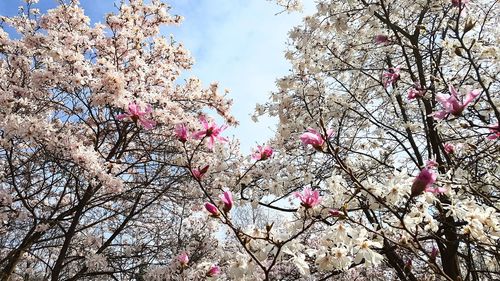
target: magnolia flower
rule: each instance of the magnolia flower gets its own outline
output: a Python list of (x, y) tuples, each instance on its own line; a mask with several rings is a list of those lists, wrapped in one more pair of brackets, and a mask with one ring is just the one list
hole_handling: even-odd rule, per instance
[(212, 214), (210, 215), (217, 216), (215, 217), (219, 216), (219, 212), (217, 207), (216, 206), (212, 204), (207, 202), (204, 206), (205, 206), (206, 210), (210, 213)]
[(445, 143), (444, 146), (444, 151), (449, 154), (453, 154), (455, 151), (455, 146), (453, 144), (449, 143)]
[(193, 138), (197, 139), (201, 139), (205, 137), (209, 138), (207, 146), (210, 149), (212, 149), (215, 142), (215, 140), (217, 140), (224, 143), (228, 141), (227, 139), (219, 135), (222, 131), (226, 129), (228, 127), (225, 125), (221, 125), (219, 128), (213, 121), (209, 124), (204, 116), (201, 116), (199, 119), (204, 128), (204, 129), (193, 134)]
[(226, 213), (230, 211), (232, 207), (233, 203), (233, 200), (232, 195), (230, 191), (227, 191), (222, 194), (224, 195), (220, 195), (220, 197), (224, 204), (223, 209)]
[(376, 266), (382, 262), (383, 258), (383, 256), (370, 248), (373, 246), (377, 247), (381, 248), (381, 247), (380, 243), (367, 240), (363, 240), (358, 243), (357, 244), (354, 248), (356, 252), (355, 260), (353, 261), (356, 263), (360, 263), (364, 258), (366, 266), (367, 265), (372, 265)]
[(430, 260), (434, 262), (439, 253), (439, 252), (438, 248), (434, 247), (431, 250), (430, 256)]
[(312, 128), (307, 128), (309, 132), (303, 133), (300, 137), (300, 139), (304, 147), (307, 147), (307, 145), (311, 145), (313, 147), (317, 150), (322, 150), (322, 147), (325, 142), (325, 140), (329, 138), (333, 134), (333, 130), (331, 129), (327, 130), (327, 134), (328, 135), (324, 136), (314, 129)]
[(417, 98), (420, 98), (424, 96), (426, 92), (425, 89), (421, 89), (423, 88), (419, 85), (416, 84), (408, 90), (407, 94), (407, 98), (410, 100)]
[(140, 107), (135, 102), (131, 102), (128, 106), (128, 112), (126, 113), (117, 115), (117, 119), (121, 120), (126, 118), (130, 118), (133, 122), (138, 122), (146, 129), (152, 129), (156, 126), (156, 122), (154, 120), (148, 119), (144, 116), (148, 115), (153, 112), (152, 111), (151, 106), (147, 104), (145, 111), (142, 111)]
[(209, 277), (215, 277), (220, 275), (221, 273), (220, 267), (214, 264), (214, 266), (213, 264), (209, 270), (206, 275)]
[(305, 207), (306, 208), (311, 208), (319, 204), (321, 200), (319, 196), (319, 191), (312, 191), (312, 190), (308, 188), (304, 188), (303, 193), (295, 192), (294, 195), (301, 200), (301, 205)]
[(257, 146), (257, 151), (252, 155), (252, 159), (259, 161), (263, 161), (271, 157), (273, 153), (273, 149), (269, 146), (268, 145), (264, 146), (259, 146), (261, 145)]
[(198, 180), (201, 180), (202, 178), (208, 170), (209, 166), (208, 164), (201, 169), (202, 170), (198, 169), (192, 169), (192, 171), (191, 171), (194, 178)]
[(451, 0), (451, 4), (455, 7), (458, 7), (467, 5), (469, 2), (469, 0)]
[(188, 262), (189, 262), (189, 258), (187, 254), (188, 253), (183, 252), (182, 254), (178, 256), (178, 259), (182, 267), (187, 266)]
[(412, 197), (420, 195), (423, 191), (426, 191), (431, 190), (433, 184), (436, 180), (437, 178), (437, 174), (433, 171), (427, 168), (424, 168), (415, 179), (412, 185), (411, 194)]
[(341, 212), (337, 209), (330, 209), (329, 212), (333, 217), (339, 217), (341, 216)]
[(187, 141), (189, 132), (188, 131), (187, 127), (183, 124), (179, 124), (175, 127), (174, 132), (178, 140), (184, 143)]
[(386, 44), (390, 42), (389, 37), (387, 35), (383, 35), (382, 34), (374, 36), (374, 43), (379, 44)]
[(488, 125), (490, 134), (487, 138), (487, 139), (494, 140), (498, 138), (500, 138), (500, 127), (499, 123), (495, 123), (497, 124), (489, 125), (489, 127)]
[(467, 94), (464, 101), (460, 102), (458, 98), (458, 93), (455, 88), (451, 85), (449, 85), (449, 91), (451, 95), (445, 94), (436, 94), (436, 100), (442, 105), (443, 109), (439, 111), (433, 113), (432, 115), (435, 119), (440, 120), (447, 118), (448, 115), (451, 114), (455, 116), (460, 116), (469, 103), (481, 94), (479, 89), (473, 90)]
[(400, 76), (399, 71), (400, 73), (400, 67), (395, 67), (397, 68), (392, 67), (390, 68), (389, 68), (387, 72), (383, 73), (383, 77), (385, 78), (383, 84), (386, 89), (398, 80), (399, 80)]

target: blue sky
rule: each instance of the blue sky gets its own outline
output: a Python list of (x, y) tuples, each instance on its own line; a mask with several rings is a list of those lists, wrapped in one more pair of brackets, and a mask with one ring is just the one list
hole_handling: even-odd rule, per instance
[[(168, 28), (164, 29), (165, 34), (172, 33), (177, 41), (182, 42), (192, 54), (195, 60), (194, 68), (185, 76), (198, 76), (206, 86), (216, 80), (222, 89), (230, 89), (230, 96), (234, 101), (233, 113), (240, 122), (239, 128), (227, 130), (227, 135), (235, 135), (240, 139), (242, 151), (249, 154), (250, 149), (272, 137), (275, 121), (268, 119), (261, 119), (259, 123), (254, 123), (250, 117), (257, 103), (264, 103), (275, 86), (274, 80), (288, 73), (290, 66), (284, 58), (284, 51), (286, 47), (287, 33), (292, 27), (300, 23), (301, 14), (291, 14), (283, 13), (275, 15), (282, 10), (271, 2), (264, 0), (171, 0), (166, 2), (172, 6), (171, 14), (182, 15), (185, 19), (180, 27)], [(112, 0), (80, 0), (81, 4), (93, 22), (103, 21), (104, 14), (115, 11)], [(17, 12), (17, 8), (22, 2), (18, 0), (0, 0), (0, 15), (12, 15)], [(56, 6), (56, 0), (40, 0), (38, 7), (43, 10)], [(305, 10), (311, 10), (311, 4)]]

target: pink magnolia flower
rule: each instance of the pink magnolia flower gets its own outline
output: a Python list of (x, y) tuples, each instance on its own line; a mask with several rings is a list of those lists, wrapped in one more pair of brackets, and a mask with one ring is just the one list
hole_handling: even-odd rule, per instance
[(205, 117), (201, 116), (199, 119), (204, 128), (204, 129), (197, 132), (193, 134), (193, 138), (197, 139), (201, 139), (205, 137), (209, 138), (207, 146), (210, 149), (212, 149), (215, 142), (215, 140), (217, 140), (223, 143), (228, 141), (227, 139), (221, 136), (220, 135), (221, 132), (227, 128), (227, 126), (222, 124), (219, 128), (214, 122), (208, 123)]
[(215, 277), (220, 275), (221, 273), (220, 267), (214, 264), (214, 266), (213, 264), (209, 270), (206, 275), (209, 277)]
[(390, 42), (389, 37), (386, 35), (379, 34), (379, 35), (374, 36), (374, 40), (373, 38), (375, 44), (386, 44)]
[(444, 151), (449, 154), (453, 154), (455, 151), (455, 146), (453, 144), (449, 143), (445, 143), (444, 146)]
[(451, 0), (451, 4), (455, 7), (458, 7), (467, 5), (469, 2), (469, 0)]
[(269, 146), (268, 145), (264, 146), (257, 145), (257, 151), (252, 155), (252, 159), (259, 161), (263, 161), (271, 157), (273, 153), (273, 149)]
[(430, 191), (433, 185), (437, 178), (437, 174), (434, 171), (427, 168), (425, 168), (420, 171), (419, 175), (415, 178), (413, 184), (412, 183), (411, 195), (412, 197), (420, 195), (423, 191)]
[(439, 253), (438, 248), (434, 247), (431, 250), (430, 257), (431, 261), (435, 261), (435, 260)]
[(497, 123), (495, 124), (487, 126), (489, 127), (490, 134), (487, 138), (487, 139), (494, 140), (498, 138), (500, 138), (500, 127), (499, 123)]
[(383, 84), (386, 89), (398, 80), (399, 80), (400, 76), (400, 67), (390, 67), (387, 72), (383, 73), (384, 80)]
[(217, 207), (216, 206), (212, 204), (207, 202), (207, 203), (204, 204), (205, 207), (208, 212), (212, 215), (217, 217), (218, 215), (219, 217), (219, 212)]
[(201, 170), (199, 169), (192, 169), (192, 171), (191, 171), (194, 178), (198, 180), (201, 180), (202, 178), (206, 173), (208, 171), (209, 165), (205, 165)]
[(187, 254), (187, 253), (184, 252), (182, 253), (178, 256), (179, 263), (180, 261), (181, 266), (187, 266), (188, 262), (189, 262), (189, 258)]
[(189, 133), (187, 127), (183, 124), (179, 124), (175, 127), (174, 132), (175, 134), (179, 141), (180, 141), (183, 143), (185, 143), (187, 141)]
[(458, 98), (458, 93), (455, 88), (451, 85), (449, 85), (449, 91), (451, 95), (445, 94), (436, 94), (436, 100), (442, 105), (443, 109), (432, 114), (436, 120), (441, 120), (447, 118), (448, 115), (451, 114), (455, 116), (460, 116), (469, 103), (479, 96), (481, 92), (477, 89), (472, 91), (467, 94), (464, 101), (460, 102)]
[(295, 192), (294, 195), (301, 200), (301, 205), (305, 207), (306, 208), (311, 208), (319, 204), (321, 200), (319, 196), (319, 191), (312, 191), (312, 190), (308, 188), (304, 188), (303, 193)]
[(425, 89), (421, 89), (423, 88), (419, 85), (416, 84), (408, 90), (407, 94), (407, 98), (410, 100), (417, 98), (420, 98), (424, 96), (426, 92)]
[(233, 205), (233, 200), (232, 195), (230, 191), (227, 191), (222, 194), (224, 195), (220, 195), (220, 197), (224, 204), (223, 209), (226, 213), (230, 211)]
[(147, 119), (146, 116), (153, 112), (150, 105), (147, 105), (145, 111), (142, 111), (140, 107), (135, 102), (131, 102), (128, 106), (128, 112), (126, 113), (117, 115), (117, 119), (121, 120), (126, 118), (130, 118), (133, 122), (139, 122), (146, 130), (152, 129), (156, 126), (156, 122), (155, 121), (151, 119)]
[(300, 137), (300, 139), (305, 148), (307, 145), (311, 145), (313, 147), (317, 150), (322, 150), (322, 147), (325, 142), (328, 138), (330, 138), (333, 133), (333, 132), (332, 128), (327, 131), (327, 136), (324, 136), (314, 129), (312, 128), (307, 128), (309, 132), (303, 133)]
[(337, 209), (330, 209), (329, 212), (333, 217), (339, 217), (341, 216), (341, 212)]

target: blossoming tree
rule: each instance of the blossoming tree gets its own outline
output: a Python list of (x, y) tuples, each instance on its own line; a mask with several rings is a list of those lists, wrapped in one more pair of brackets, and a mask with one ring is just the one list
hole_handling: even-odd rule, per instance
[[(377, 277), (404, 280), (484, 280), (500, 278), (499, 249), (499, 190), (498, 143), (500, 114), (499, 109), (498, 35), (497, 21), (499, 8), (497, 1), (396, 1), (376, 0), (328, 1), (317, 1), (317, 12), (305, 18), (303, 24), (290, 31), (290, 47), (286, 55), (293, 66), (291, 73), (278, 81), (279, 89), (267, 104), (257, 106), (257, 115), (266, 114), (279, 117), (277, 133), (272, 143), (278, 153), (261, 172), (261, 177), (245, 186), (245, 190), (252, 190), (252, 197), (269, 202), (265, 195), (274, 194), (273, 203), (290, 196), (294, 192), (305, 190), (297, 195), (302, 204), (295, 214), (295, 224), (289, 222), (288, 237), (296, 239), (282, 247), (275, 243), (277, 249), (291, 248), (279, 260), (293, 263), (301, 274), (323, 280), (353, 268), (371, 268), (378, 271)], [(276, 1), (286, 8), (297, 9), (298, 1)]]
[[(127, 1), (118, 6), (116, 13), (107, 15), (103, 24), (91, 24), (77, 1), (59, 1), (59, 6), (42, 15), (36, 8), (36, 1), (29, 0), (18, 16), (1, 18), (0, 41), (0, 207), (0, 280), (80, 280), (85, 278), (130, 280), (144, 277), (153, 264), (166, 264), (188, 249), (198, 254), (189, 256), (192, 262), (210, 260), (209, 245), (217, 242), (210, 234), (210, 227), (208, 218), (191, 216), (194, 207), (202, 204), (202, 192), (192, 187), (191, 169), (185, 160), (183, 146), (174, 133), (175, 126), (182, 123), (188, 128), (201, 128), (198, 119), (210, 108), (229, 124), (236, 124), (228, 110), (232, 102), (219, 92), (216, 83), (204, 90), (199, 79), (191, 78), (183, 82), (177, 79), (183, 70), (190, 68), (192, 61), (187, 50), (170, 38), (159, 35), (160, 25), (177, 25), (182, 18), (168, 14), (168, 5), (158, 1)], [(189, 160), (193, 165), (210, 163), (222, 157), (218, 152), (205, 149)], [(218, 271), (207, 266), (206, 271), (213, 275)], [(226, 161), (223, 169), (231, 170), (230, 161)]]

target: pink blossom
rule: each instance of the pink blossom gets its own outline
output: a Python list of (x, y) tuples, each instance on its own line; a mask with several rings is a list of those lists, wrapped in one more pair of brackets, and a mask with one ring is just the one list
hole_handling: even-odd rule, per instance
[(407, 98), (410, 100), (417, 98), (420, 98), (424, 96), (426, 92), (425, 89), (421, 89), (423, 88), (419, 85), (415, 85), (409, 89), (407, 93)]
[(192, 169), (191, 171), (194, 178), (198, 180), (201, 180), (202, 178), (206, 173), (208, 171), (209, 165), (207, 165), (202, 168), (203, 169)]
[(259, 146), (261, 145), (257, 146), (257, 151), (252, 155), (252, 159), (259, 161), (263, 161), (271, 157), (273, 153), (273, 149), (269, 146), (268, 145), (264, 146)]
[(219, 216), (219, 212), (217, 207), (216, 206), (212, 204), (207, 202), (207, 203), (204, 204), (205, 207), (208, 212), (212, 214), (211, 215), (215, 216)]
[(498, 138), (500, 138), (500, 127), (499, 123), (497, 123), (495, 124), (487, 126), (489, 127), (490, 134), (487, 138), (487, 139), (494, 140)]
[(221, 273), (220, 267), (214, 264), (214, 266), (213, 264), (209, 270), (206, 275), (209, 277), (215, 277), (220, 275)]
[(452, 5), (456, 7), (464, 6), (468, 4), (469, 2), (469, 0), (451, 0)]
[(341, 216), (341, 212), (337, 209), (330, 209), (329, 212), (333, 217), (339, 217)]
[(326, 137), (319, 133), (319, 132), (312, 128), (310, 128), (306, 129), (310, 132), (303, 133), (300, 137), (300, 139), (305, 148), (307, 145), (311, 145), (313, 147), (317, 150), (322, 150), (322, 147), (325, 142), (325, 140), (329, 138), (333, 134), (333, 130), (331, 129), (330, 128), (327, 132), (327, 136)]
[(179, 124), (175, 127), (174, 132), (178, 140), (184, 143), (187, 141), (189, 133), (187, 127), (183, 124)]
[(182, 253), (178, 256), (179, 263), (180, 261), (181, 266), (187, 266), (188, 262), (189, 262), (189, 258), (187, 254), (187, 253), (184, 252)]
[(442, 105), (443, 109), (432, 114), (436, 120), (441, 120), (447, 118), (448, 115), (451, 114), (455, 116), (460, 116), (469, 103), (481, 94), (479, 89), (473, 90), (467, 94), (464, 101), (460, 102), (458, 98), (458, 93), (455, 88), (451, 85), (449, 85), (449, 91), (451, 95), (445, 94), (436, 94), (436, 100)]
[(384, 80), (383, 84), (386, 89), (390, 86), (393, 86), (393, 82), (394, 84), (400, 77), (400, 67), (392, 67), (388, 69), (388, 71), (383, 74)]
[(389, 37), (387, 35), (383, 35), (382, 34), (374, 36), (374, 40), (373, 38), (375, 44), (386, 44), (390, 42)]
[(444, 146), (444, 151), (449, 154), (453, 154), (455, 151), (455, 146), (453, 144), (449, 143), (445, 143)]
[(152, 113), (152, 109), (150, 105), (147, 105), (145, 111), (142, 111), (140, 107), (135, 102), (131, 102), (128, 106), (128, 112), (126, 113), (117, 115), (117, 119), (121, 120), (126, 118), (130, 118), (132, 121), (137, 123), (137, 121), (147, 130), (152, 129), (156, 126), (156, 122), (152, 119), (148, 119), (144, 116), (151, 114), (149, 113)]
[(228, 127), (225, 125), (221, 125), (219, 128), (214, 122), (208, 123), (205, 117), (201, 116), (199, 119), (204, 128), (204, 129), (197, 132), (193, 134), (193, 138), (197, 139), (201, 139), (205, 137), (209, 138), (207, 146), (210, 149), (212, 149), (215, 142), (215, 140), (217, 140), (223, 143), (228, 141), (227, 139), (221, 136), (220, 137), (220, 133), (226, 129)]
[(220, 197), (224, 204), (223, 209), (226, 213), (230, 211), (232, 207), (233, 203), (233, 200), (232, 195), (230, 191), (227, 191), (222, 194), (224, 195), (220, 195)]
[(437, 178), (437, 174), (434, 171), (427, 168), (425, 168), (421, 170), (419, 174), (415, 179), (412, 185), (411, 194), (412, 197), (419, 195), (424, 191), (430, 191), (434, 182), (435, 182)]
[(431, 261), (435, 261), (435, 260), (439, 253), (438, 248), (434, 247), (431, 250), (430, 257)]
[(312, 191), (312, 190), (308, 188), (304, 188), (303, 193), (295, 192), (294, 195), (301, 200), (301, 205), (305, 207), (306, 208), (311, 208), (319, 204), (321, 200), (319, 196), (319, 191)]

